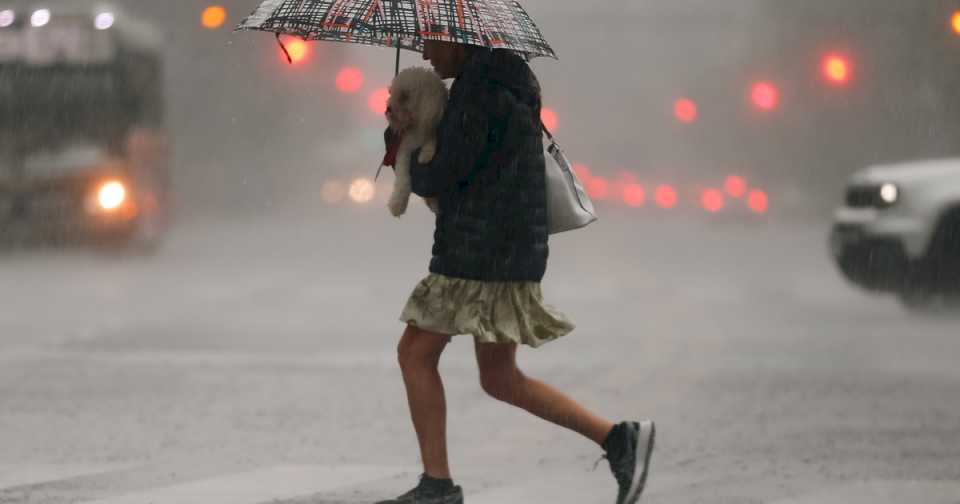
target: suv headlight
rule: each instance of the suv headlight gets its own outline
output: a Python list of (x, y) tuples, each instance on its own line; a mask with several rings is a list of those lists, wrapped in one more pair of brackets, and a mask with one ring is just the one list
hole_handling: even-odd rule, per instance
[(896, 203), (900, 197), (900, 191), (898, 186), (892, 183), (886, 183), (881, 186), (879, 191), (880, 201), (886, 206), (890, 206)]

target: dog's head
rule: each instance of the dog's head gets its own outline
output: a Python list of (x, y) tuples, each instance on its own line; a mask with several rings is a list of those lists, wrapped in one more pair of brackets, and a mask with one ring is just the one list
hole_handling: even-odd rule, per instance
[(387, 104), (386, 115), (390, 128), (394, 131), (401, 134), (407, 131), (417, 129), (434, 128), (440, 121), (448, 96), (447, 87), (437, 74), (428, 69), (420, 67), (412, 67), (401, 71), (394, 79), (389, 90), (390, 95)]

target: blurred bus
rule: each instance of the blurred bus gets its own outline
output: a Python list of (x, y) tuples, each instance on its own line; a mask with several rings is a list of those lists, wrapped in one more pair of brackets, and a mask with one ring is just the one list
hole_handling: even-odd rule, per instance
[(114, 244), (156, 246), (167, 227), (170, 203), (169, 148), (164, 122), (163, 62), (160, 53), (160, 38), (152, 27), (113, 9), (89, 8), (76, 1), (59, 7), (4, 7), (0, 1), (0, 239), (28, 236), (56, 237)]

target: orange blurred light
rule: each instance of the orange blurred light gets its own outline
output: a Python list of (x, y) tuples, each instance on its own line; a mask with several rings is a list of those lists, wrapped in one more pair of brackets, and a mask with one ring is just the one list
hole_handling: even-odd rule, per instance
[(726, 178), (724, 185), (724, 189), (728, 195), (734, 198), (741, 198), (747, 193), (747, 182), (743, 177), (732, 175)]
[(696, 121), (698, 116), (698, 108), (696, 103), (689, 99), (683, 98), (676, 101), (674, 105), (674, 115), (680, 122), (687, 123), (692, 123)]
[(823, 61), (823, 73), (829, 82), (839, 85), (846, 84), (850, 78), (850, 63), (846, 58), (836, 55), (830, 55)]
[(767, 194), (761, 190), (751, 190), (748, 196), (748, 207), (754, 212), (760, 214), (766, 213), (769, 208), (769, 203)]
[(339, 91), (346, 93), (354, 93), (360, 90), (364, 82), (364, 74), (359, 69), (348, 67), (341, 70), (336, 77), (336, 86)]
[(666, 185), (661, 185), (655, 191), (654, 199), (657, 205), (662, 208), (667, 209), (675, 207), (678, 201), (678, 196), (676, 191), (672, 186)]
[(622, 198), (625, 204), (632, 207), (642, 207), (645, 203), (646, 199), (646, 195), (644, 187), (641, 184), (631, 183), (624, 186)]
[(753, 85), (751, 91), (751, 98), (755, 106), (764, 111), (770, 111), (776, 108), (779, 103), (779, 91), (772, 83), (766, 82), (758, 82)]
[(556, 129), (558, 125), (558, 121), (556, 113), (552, 109), (548, 108), (541, 108), (541, 118), (544, 124), (551, 133)]
[(952, 25), (954, 32), (958, 35), (960, 35), (960, 9), (953, 14), (952, 19)]
[(203, 27), (212, 30), (221, 28), (225, 24), (227, 16), (227, 12), (225, 8), (221, 6), (208, 6), (202, 13), (201, 20)]
[(389, 89), (385, 88), (380, 88), (371, 94), (368, 100), (368, 106), (370, 110), (379, 115), (384, 115), (386, 112), (387, 104), (389, 97)]
[(600, 177), (591, 177), (586, 183), (586, 188), (588, 196), (593, 199), (602, 200), (606, 199), (609, 194), (609, 183), (604, 179)]
[(705, 210), (711, 213), (716, 213), (723, 209), (725, 205), (724, 195), (720, 190), (711, 188), (704, 191), (701, 197), (701, 204)]
[(298, 64), (305, 60), (309, 55), (309, 45), (303, 40), (299, 39), (295, 39), (284, 43), (284, 44), (289, 54), (293, 64)]

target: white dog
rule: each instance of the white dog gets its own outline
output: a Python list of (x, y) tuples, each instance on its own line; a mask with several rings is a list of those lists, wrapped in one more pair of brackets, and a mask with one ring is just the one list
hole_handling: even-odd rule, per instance
[[(405, 213), (411, 192), (410, 157), (413, 151), (420, 146), (419, 163), (429, 162), (435, 154), (437, 145), (435, 135), (448, 99), (448, 91), (442, 79), (434, 71), (421, 67), (412, 67), (399, 72), (392, 82), (390, 88), (386, 114), (390, 129), (396, 134), (403, 135), (395, 160), (395, 180), (393, 190), (388, 203), (388, 207), (394, 216), (398, 217)], [(438, 204), (435, 198), (426, 198), (426, 203), (434, 213), (438, 213)]]

